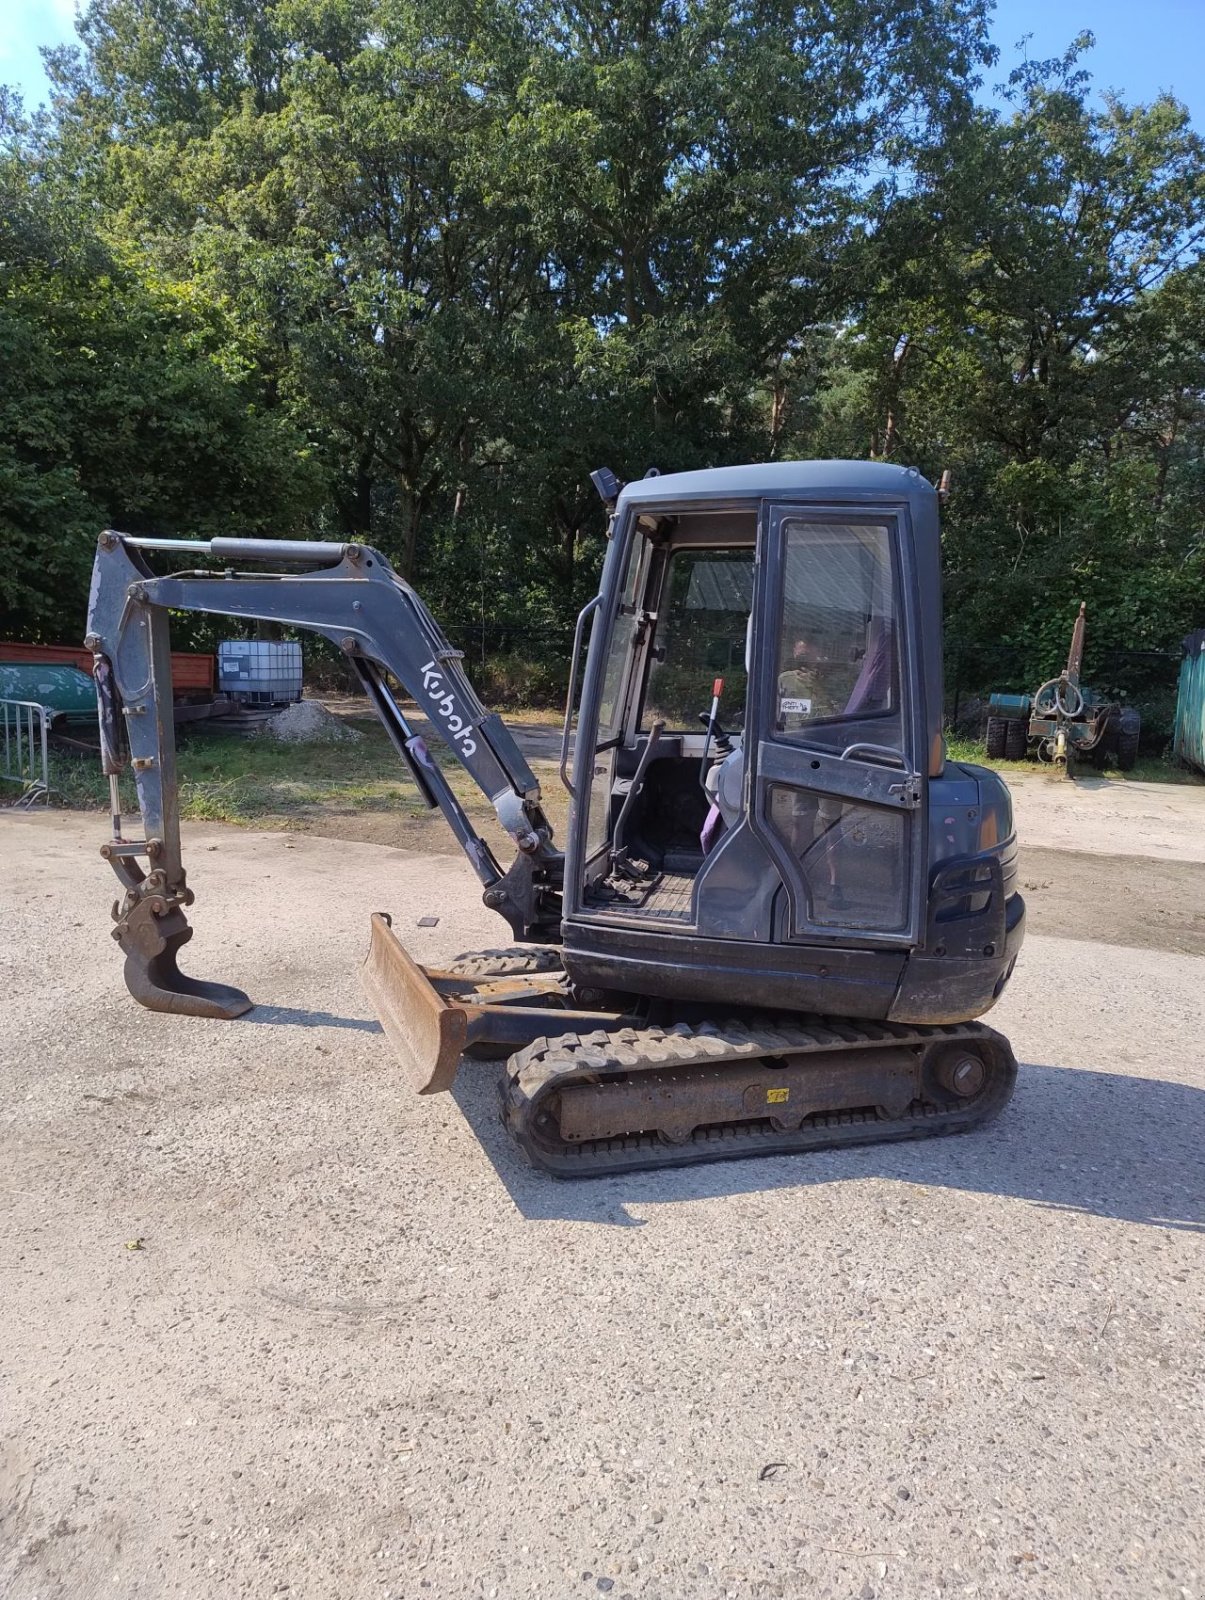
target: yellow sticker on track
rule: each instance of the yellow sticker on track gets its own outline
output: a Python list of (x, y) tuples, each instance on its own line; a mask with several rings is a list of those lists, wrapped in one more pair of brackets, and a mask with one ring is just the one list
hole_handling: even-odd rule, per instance
[(785, 1087), (780, 1088), (772, 1088), (767, 1090), (766, 1100), (767, 1104), (779, 1104), (786, 1103), (789, 1099), (790, 1089)]

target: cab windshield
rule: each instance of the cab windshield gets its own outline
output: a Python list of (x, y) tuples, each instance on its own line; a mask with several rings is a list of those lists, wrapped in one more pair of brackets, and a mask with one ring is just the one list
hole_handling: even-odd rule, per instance
[(743, 727), (747, 685), (746, 636), (753, 601), (754, 553), (752, 546), (735, 549), (678, 549), (671, 555), (662, 591), (654, 648), (649, 667), (641, 726), (647, 728), (656, 720), (664, 721), (667, 731), (700, 732), (699, 714), (710, 709), (715, 678), (725, 681), (720, 719), (729, 730)]

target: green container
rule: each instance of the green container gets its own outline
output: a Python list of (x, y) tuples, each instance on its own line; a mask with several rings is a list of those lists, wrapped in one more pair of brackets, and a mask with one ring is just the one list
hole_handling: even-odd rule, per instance
[(34, 702), (51, 710), (56, 721), (61, 718), (73, 723), (96, 720), (97, 703), (94, 683), (89, 674), (74, 665), (30, 662), (6, 663), (0, 661), (0, 699)]
[(1030, 695), (1018, 694), (993, 693), (989, 700), (989, 713), (1013, 719), (1027, 718), (1031, 714), (1032, 700)]
[(1183, 641), (1184, 657), (1181, 666), (1174, 732), (1174, 753), (1181, 760), (1205, 772), (1205, 629), (1201, 629)]

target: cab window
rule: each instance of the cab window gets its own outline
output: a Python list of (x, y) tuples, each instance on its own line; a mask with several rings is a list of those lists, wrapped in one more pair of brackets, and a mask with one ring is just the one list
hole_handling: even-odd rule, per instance
[(784, 525), (783, 597), (779, 633), (774, 728), (779, 735), (805, 737), (812, 726), (875, 718), (881, 739), (893, 723), (900, 730), (897, 610), (889, 528), (875, 523), (825, 523), (789, 518)]

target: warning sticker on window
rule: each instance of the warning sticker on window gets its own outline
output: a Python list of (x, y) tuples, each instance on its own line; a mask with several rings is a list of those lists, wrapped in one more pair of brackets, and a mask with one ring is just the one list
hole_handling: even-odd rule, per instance
[(808, 698), (785, 698), (780, 698), (779, 706), (780, 714), (795, 714), (810, 715), (812, 710), (812, 700)]

